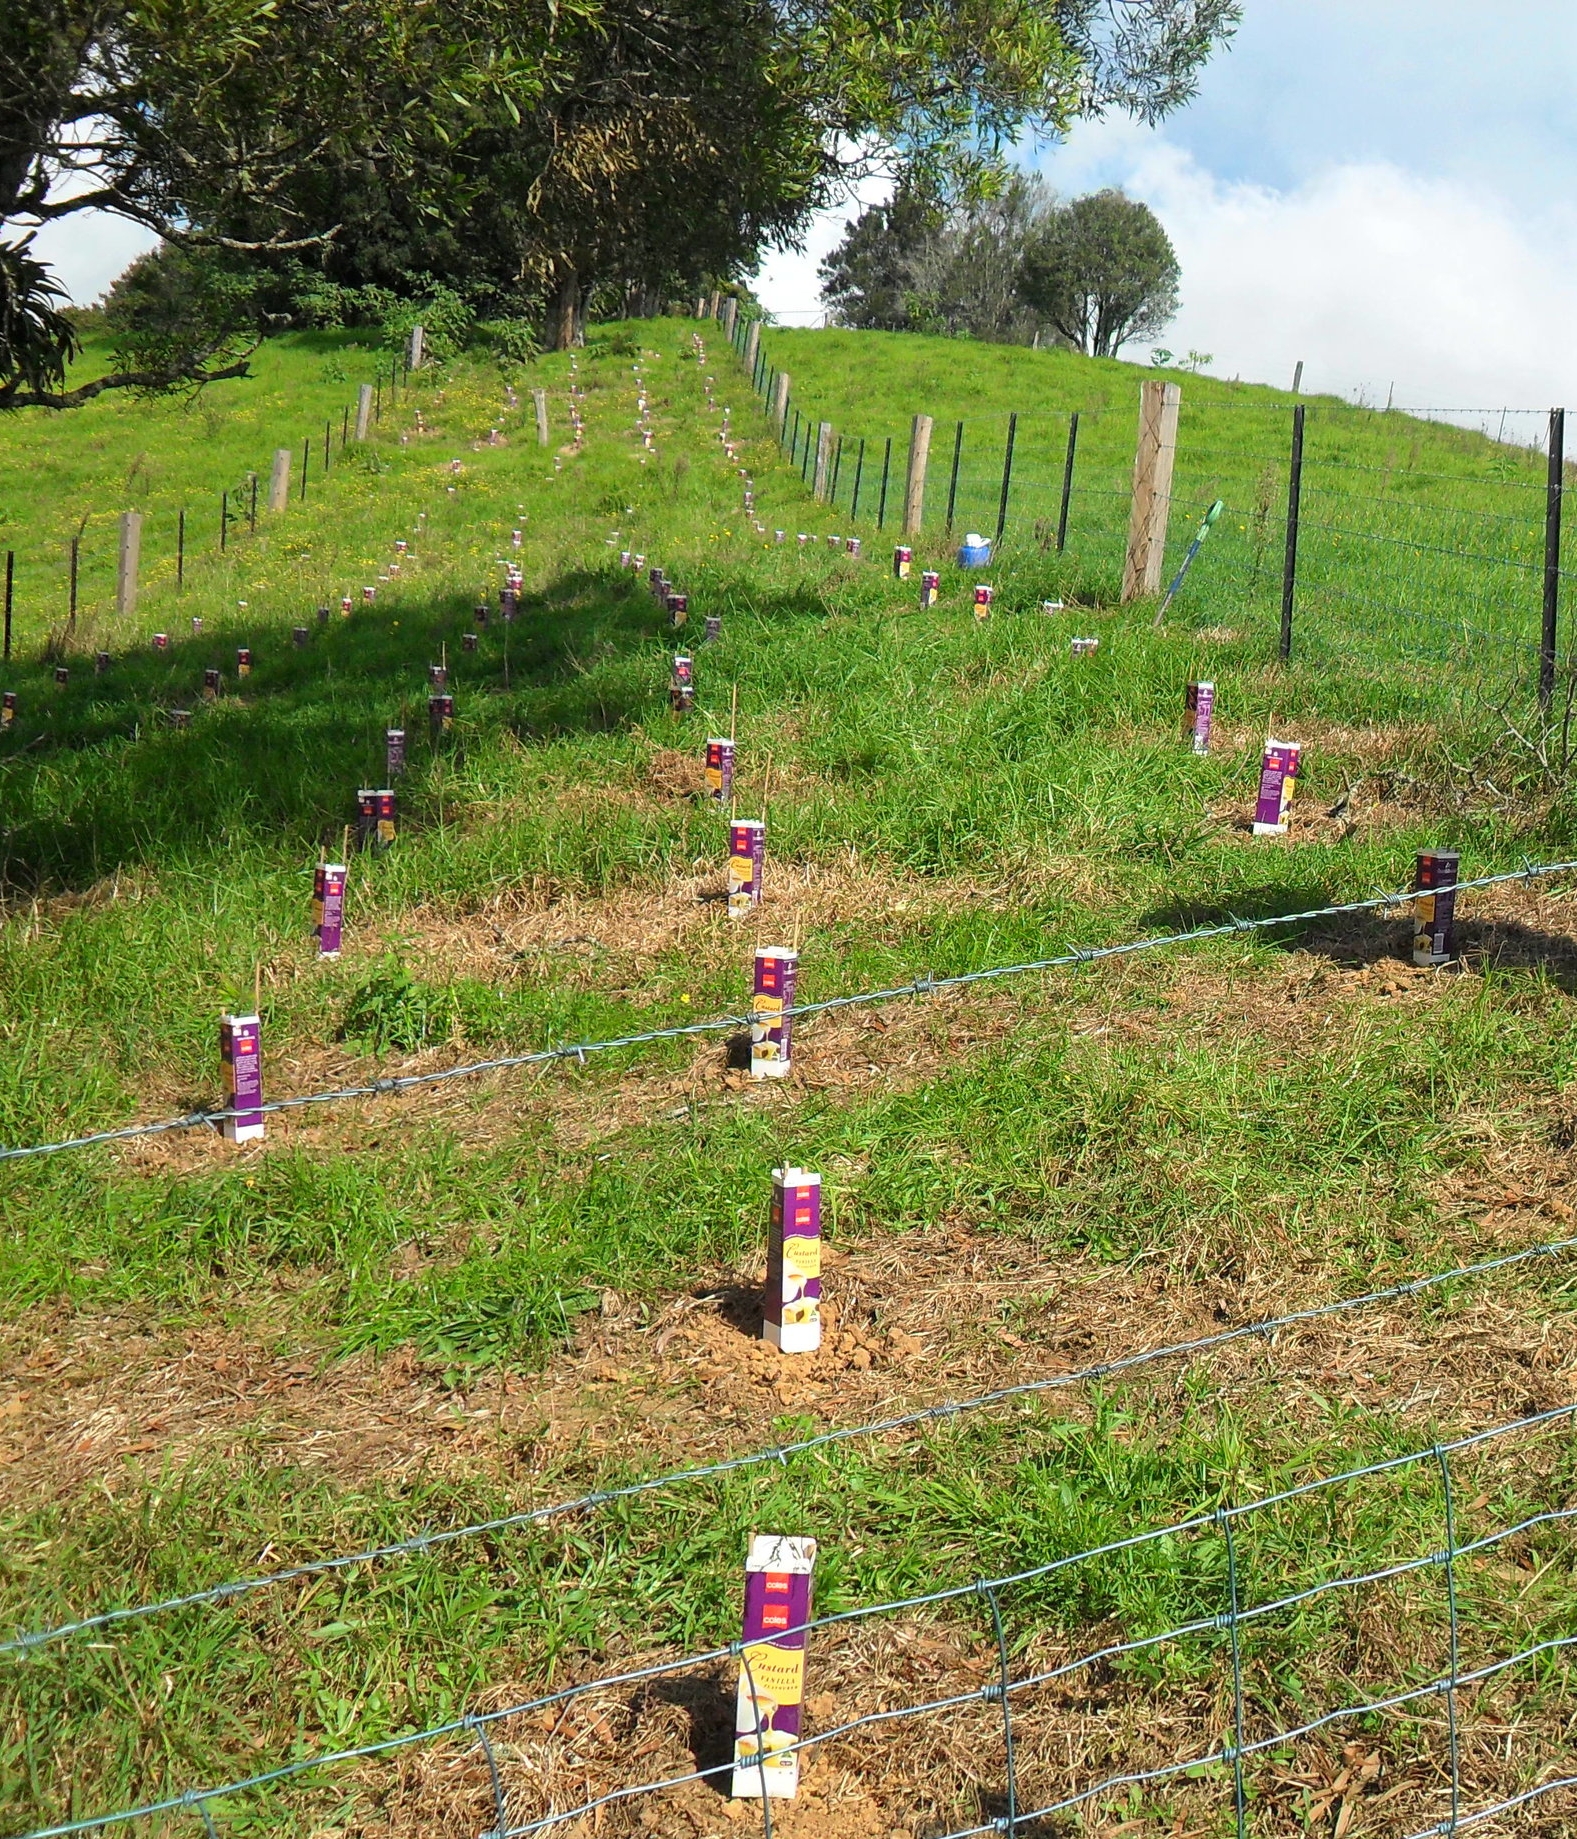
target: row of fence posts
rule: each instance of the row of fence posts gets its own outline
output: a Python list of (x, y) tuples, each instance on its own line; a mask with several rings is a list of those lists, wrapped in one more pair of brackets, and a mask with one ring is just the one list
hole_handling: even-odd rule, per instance
[[(1141, 382), (1140, 414), (1122, 589), (1124, 603), (1160, 592), (1168, 531), (1182, 387), (1156, 378)], [(791, 407), (791, 375), (770, 366), (761, 342), (761, 319), (753, 318), (741, 329), (737, 299), (712, 297), (708, 305), (743, 360), (777, 438), (819, 502), (836, 496), (844, 441), (827, 421), (805, 422), (801, 444), (801, 410)], [(1564, 409), (1549, 410), (1543, 589), (1538, 681), (1539, 702), (1547, 706), (1553, 694), (1557, 646), (1564, 482)], [(1280, 658), (1291, 660), (1297, 584), (1306, 406), (1298, 403), (1292, 412), (1279, 644)], [(904, 491), (901, 534), (918, 535), (922, 526), (933, 417), (913, 416)], [(1079, 434), (1080, 411), (1070, 411), (1055, 541), (1059, 554), (1066, 548)], [(1007, 527), (1018, 415), (1008, 416), (995, 535), (999, 543)], [(953, 534), (965, 425), (960, 419), (954, 433), (945, 522), (947, 537)], [(878, 529), (885, 527), (892, 439), (886, 439), (876, 517)], [(850, 514), (857, 517), (867, 443), (860, 439)]]
[[(135, 612), (139, 588), (143, 513), (128, 510), (118, 516), (115, 608), (119, 616)], [(354, 411), (347, 405), (341, 417), (340, 451), (367, 440), (382, 414), (384, 379), (381, 369), (374, 382), (360, 384)], [(218, 549), (225, 554), (232, 525), (245, 520), (251, 533), (256, 533), (258, 519), (259, 475), (250, 472), (245, 483), (246, 509), (232, 511), (230, 490), (220, 492)], [(274, 451), (265, 506), (272, 515), (286, 511), (290, 500), (295, 449), (279, 448)], [(419, 325), (413, 328), (404, 351), (391, 356), (388, 382), (391, 405), (397, 401), (402, 380), (425, 361), (424, 328)], [(6, 551), (3, 636), (0, 640), (0, 657), (8, 661), (12, 657), (15, 595), (15, 551)], [(77, 614), (81, 536), (71, 537), (68, 552), (68, 632), (74, 629)], [(176, 588), (184, 588), (187, 541), (187, 510), (183, 506), (177, 514)], [(315, 435), (304, 438), (298, 487), (298, 500), (306, 501)], [(322, 439), (322, 471), (325, 478), (332, 467), (333, 417), (325, 421)], [(545, 400), (538, 404), (539, 433), (545, 426)]]

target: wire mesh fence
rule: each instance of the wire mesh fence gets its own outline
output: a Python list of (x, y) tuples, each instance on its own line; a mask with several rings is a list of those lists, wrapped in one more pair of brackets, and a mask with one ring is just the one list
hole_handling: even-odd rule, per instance
[[(1163, 579), (1170, 579), (1206, 510), (1218, 499), (1225, 505), (1179, 613), (1203, 624), (1243, 627), (1274, 643), (1291, 577), (1293, 650), (1315, 663), (1358, 658), (1376, 667), (1449, 665), (1465, 678), (1511, 692), (1537, 685), (1550, 608), (1577, 571), (1574, 537), (1559, 514), (1572, 466), (1558, 463), (1553, 491), (1548, 458), (1554, 412), (1368, 409), (1323, 399), (1305, 404), (1295, 569), (1287, 564), (1294, 410), (1252, 398), (1196, 397), (1183, 385)], [(1134, 488), (1135, 402), (1108, 398), (1049, 413), (985, 414), (934, 423), (925, 485), (924, 536), (950, 544), (971, 533), (1005, 536), (1008, 555), (1034, 549), (1060, 556), (1070, 599), (1109, 603), (1119, 598)], [(783, 434), (787, 452), (812, 486), (816, 427), (830, 417), (842, 463), (825, 498), (829, 508), (896, 536), (901, 524), (911, 425), (845, 425), (832, 411), (797, 393), (790, 396)], [(774, 373), (763, 361), (757, 372), (764, 387)]]
[[(1078, 1550), (1023, 1551), (1013, 1568), (813, 1616), (774, 1638), (809, 1637), (811, 1726), (774, 1743), (777, 1704), (757, 1697), (758, 1730), (739, 1747), (727, 1744), (736, 1675), (754, 1653), (737, 1639), (650, 1658), (357, 1745), (304, 1755), (226, 1781), (36, 1828), (26, 1839), (54, 1839), (178, 1812), (245, 1817), (247, 1797), (433, 1746), (482, 1747), (486, 1776), (463, 1796), (490, 1838), (682, 1829), (674, 1798), (712, 1783), (715, 1796), (740, 1763), (817, 1755), (845, 1781), (870, 1783), (911, 1832), (948, 1839), (991, 1833), (1056, 1833), (1081, 1812), (1154, 1830), (1283, 1830), (1386, 1805), (1384, 1831), (1447, 1834), (1537, 1803), (1546, 1822), (1573, 1787), (1563, 1733), (1577, 1707), (1569, 1668), (1577, 1627), (1572, 1595), (1573, 1402), (1441, 1440), (1412, 1444), (1368, 1462), (1241, 1492), (1232, 1476), (1201, 1476), (1194, 1511)], [(424, 1780), (423, 1825), (452, 1824), (456, 1752)], [(1026, 1489), (1057, 1490), (1055, 1462), (1023, 1478)], [(757, 1812), (770, 1834), (771, 1798)], [(1347, 1770), (1330, 1767), (1336, 1741)], [(697, 1618), (715, 1627), (719, 1605)]]

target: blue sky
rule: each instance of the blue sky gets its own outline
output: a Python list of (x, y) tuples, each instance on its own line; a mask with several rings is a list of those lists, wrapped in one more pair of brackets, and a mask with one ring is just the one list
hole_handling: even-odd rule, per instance
[[(1197, 100), (1153, 131), (1120, 118), (1076, 125), (1063, 146), (1019, 152), (1066, 194), (1115, 183), (1153, 204), (1173, 237), (1182, 266), (1183, 311), (1164, 343), (1211, 353), (1215, 372), (1283, 383), (1303, 357), (1308, 387), (1427, 407), (1534, 407), (1577, 400), (1577, 11), (1572, 0), (1248, 0), (1237, 40), (1204, 70)], [(815, 257), (837, 239), (846, 210), (815, 226), (808, 254), (769, 262), (759, 285), (769, 306), (801, 320), (816, 306)]]

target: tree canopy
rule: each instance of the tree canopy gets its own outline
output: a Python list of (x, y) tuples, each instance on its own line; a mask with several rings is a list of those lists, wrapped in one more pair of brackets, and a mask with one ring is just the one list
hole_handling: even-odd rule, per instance
[(7, 330), (0, 351), (0, 406), (67, 406), (106, 386), (196, 383), (244, 361), (230, 311), (167, 341), (158, 364), (66, 391), (57, 299), (46, 267), (21, 247), (29, 229), (95, 208), (135, 220), (185, 250), (210, 249), (256, 269), (296, 266), (345, 283), (408, 287), (417, 276), (548, 314), (555, 343), (575, 338), (588, 295), (597, 288), (665, 294), (750, 272), (767, 246), (792, 244), (806, 218), (855, 173), (877, 163), (923, 184), (971, 184), (1015, 135), (1057, 133), (1075, 116), (1118, 107), (1152, 119), (1186, 98), (1209, 51), (1236, 26), (1236, 0), (703, 0), (269, 0), (0, 0), (0, 216), (13, 240), (0, 245)]
[(1149, 206), (1108, 188), (1045, 214), (1027, 240), (1022, 271), (1022, 296), (1073, 347), (1097, 356), (1113, 356), (1128, 340), (1158, 333), (1177, 312), (1179, 267), (1170, 239)]

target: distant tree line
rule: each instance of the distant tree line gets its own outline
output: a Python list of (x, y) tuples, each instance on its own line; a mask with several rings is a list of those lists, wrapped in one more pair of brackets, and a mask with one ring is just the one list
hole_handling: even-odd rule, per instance
[[(0, 408), (74, 406), (107, 389), (188, 386), (245, 369), (247, 347), (272, 324), (387, 322), (412, 302), (453, 324), (488, 325), (516, 349), (577, 343), (589, 314), (651, 311), (752, 274), (766, 249), (793, 245), (808, 217), (873, 161), (895, 165), (918, 190), (977, 189), (1013, 138), (1060, 133), (1074, 117), (1117, 108), (1153, 121), (1189, 97), (1204, 60), (1236, 27), (1236, 0), (793, 0), (235, 0), (0, 0)], [(122, 289), (110, 316), (117, 354), (104, 374), (64, 387), (78, 331), (30, 231), (103, 209), (159, 233), (166, 247)]]
[(824, 297), (839, 323), (857, 327), (924, 332), (1002, 342), (1062, 344), (1093, 355), (1110, 357), (1132, 340), (1156, 335), (1178, 309), (1179, 266), (1171, 242), (1150, 207), (1111, 188), (1062, 203), (1038, 176), (1013, 171), (993, 192), (950, 205), (915, 183), (899, 184), (890, 203), (864, 210), (820, 268)]

